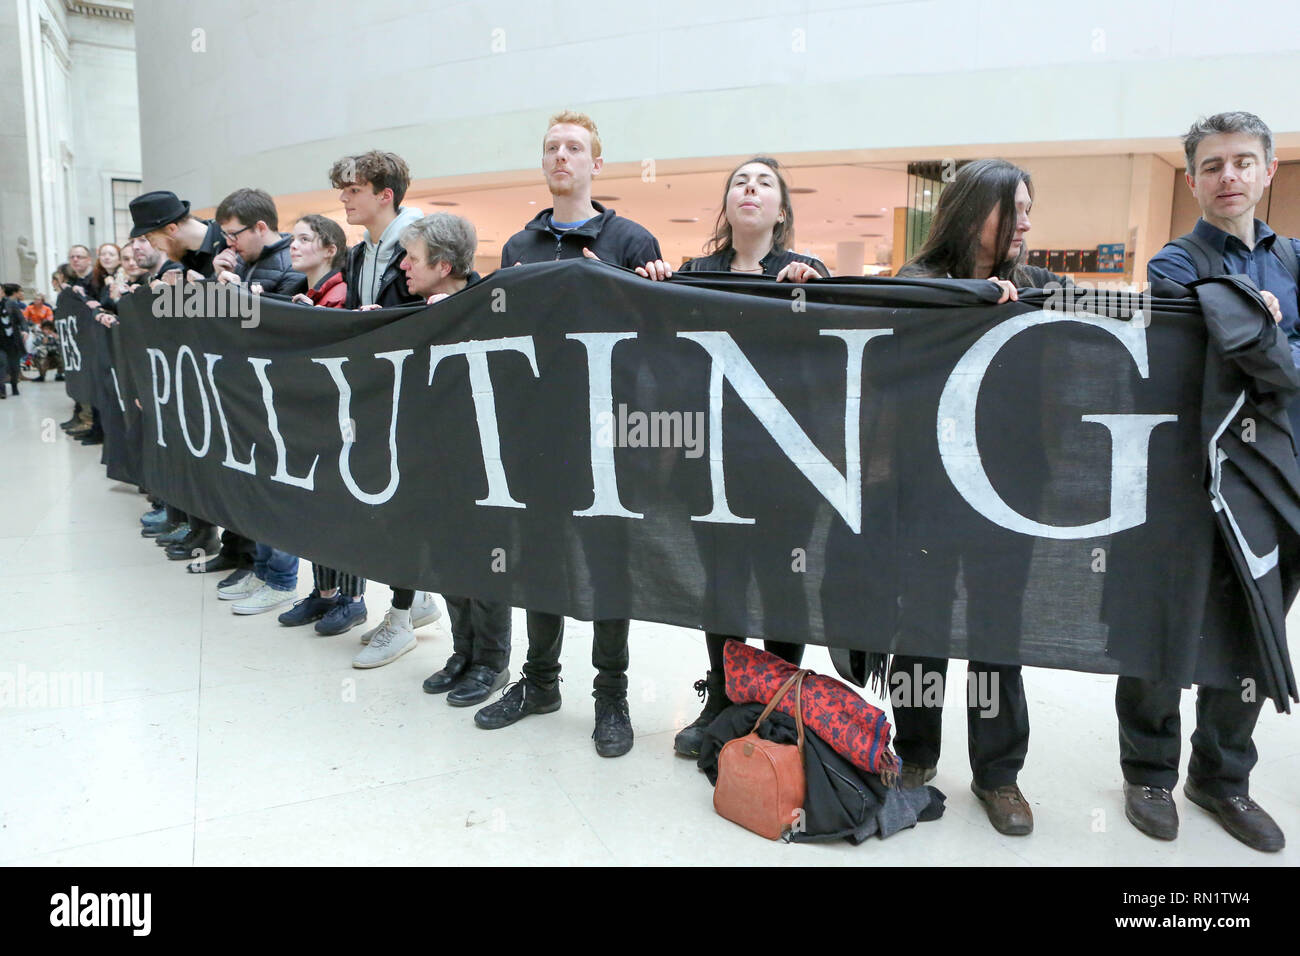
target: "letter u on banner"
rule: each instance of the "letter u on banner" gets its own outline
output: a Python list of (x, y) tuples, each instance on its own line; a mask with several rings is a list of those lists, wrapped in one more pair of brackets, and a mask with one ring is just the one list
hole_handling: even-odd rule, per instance
[(355, 428), (348, 426), (351, 419), (351, 389), (342, 372), (342, 366), (349, 360), (345, 357), (317, 358), (312, 361), (325, 367), (333, 380), (339, 395), (338, 420), (342, 443), (339, 459), (340, 476), (351, 494), (362, 503), (373, 505), (383, 504), (392, 498), (400, 482), (396, 438), (396, 428), (398, 417), (398, 403), (404, 362), (413, 352), (412, 348), (374, 354), (375, 358), (386, 360), (394, 366), (394, 376), (389, 433), (390, 472), (388, 485), (377, 494), (367, 493), (359, 488), (350, 470), (350, 454), (355, 441)]

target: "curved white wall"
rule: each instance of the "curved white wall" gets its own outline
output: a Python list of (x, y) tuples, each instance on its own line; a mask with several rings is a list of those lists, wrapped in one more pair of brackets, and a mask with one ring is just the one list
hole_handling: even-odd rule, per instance
[(202, 0), (137, 0), (136, 23), (145, 188), (172, 188), (203, 208), (236, 187), (255, 182), (275, 194), (326, 188), (325, 173), (335, 157), (375, 146), (402, 153), (416, 177), (450, 177), (536, 169), (545, 116), (564, 106), (588, 109), (599, 122), (609, 162), (832, 150), (927, 151), (949, 147), (1088, 141), (1161, 141), (1164, 149), (1198, 114), (1243, 107), (1259, 113), (1278, 133), (1300, 133), (1300, 101), (1290, 84), (1265, 78), (1295, 76), (1300, 27), (1292, 2), (1255, 3), (1226, 30), (1222, 0), (1043, 2), (960, 0), (879, 3), (664, 0), (655, 4), (552, 2), (450, 3), (414, 12), (410, 0), (322, 0), (249, 3)]

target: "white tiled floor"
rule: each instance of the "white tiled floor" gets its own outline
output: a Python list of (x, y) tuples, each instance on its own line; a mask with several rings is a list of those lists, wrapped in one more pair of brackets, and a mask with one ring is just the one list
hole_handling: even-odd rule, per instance
[[(962, 709), (945, 709), (946, 750), (936, 784), (950, 796), (944, 819), (867, 845), (791, 846), (763, 841), (714, 815), (708, 784), (690, 761), (673, 757), (672, 736), (699, 708), (690, 684), (706, 669), (701, 635), (681, 628), (639, 623), (632, 631), (631, 710), (638, 738), (629, 756), (605, 761), (591, 749), (589, 625), (569, 622), (562, 711), (489, 734), (472, 726), (472, 709), (454, 709), (419, 688), (451, 651), (445, 630), (425, 628), (417, 650), (377, 671), (352, 670), (357, 633), (330, 639), (278, 626), (273, 615), (237, 618), (214, 595), (215, 576), (190, 575), (137, 533), (145, 499), (104, 477), (97, 449), (80, 447), (43, 423), (67, 419), (70, 406), (60, 386), (47, 383), (0, 407), (0, 674), (102, 674), (102, 697), (89, 704), (0, 706), (0, 862), (30, 864), (699, 863), (869, 865), (890, 864), (1295, 865), (1300, 849), (1266, 857), (1240, 846), (1180, 795), (1182, 833), (1174, 844), (1157, 843), (1136, 832), (1123, 818), (1110, 677), (1038, 670), (1026, 671), (1034, 739), (1020, 782), (1035, 811), (1036, 833), (1009, 839), (994, 832), (969, 792)], [(1253, 793), (1300, 842), (1300, 717), (1279, 716), (1269, 707), (1261, 718)], [(387, 604), (388, 590), (374, 584), (368, 596), (372, 622)], [(525, 653), (523, 612), (516, 612), (515, 673)], [(813, 648), (807, 663), (833, 673), (823, 649)], [(1184, 723), (1191, 727), (1191, 695), (1184, 695)]]

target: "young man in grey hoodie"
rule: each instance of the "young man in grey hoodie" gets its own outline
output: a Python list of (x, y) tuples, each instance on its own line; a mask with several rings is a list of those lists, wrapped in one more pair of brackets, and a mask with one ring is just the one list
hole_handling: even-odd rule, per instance
[[(360, 155), (345, 157), (335, 162), (330, 171), (331, 184), (338, 189), (348, 224), (365, 226), (366, 231), (361, 241), (349, 250), (344, 271), (347, 288), (346, 309), (379, 308), (422, 304), (423, 297), (410, 291), (401, 264), (406, 252), (399, 240), (407, 226), (423, 218), (416, 207), (400, 207), (411, 179), (407, 163), (396, 154), (373, 150)], [(438, 620), (442, 615), (431, 593), (393, 587), (393, 603), (381, 623), (361, 636), (362, 649), (352, 661), (355, 668), (374, 668), (390, 662), (416, 646), (415, 629)]]

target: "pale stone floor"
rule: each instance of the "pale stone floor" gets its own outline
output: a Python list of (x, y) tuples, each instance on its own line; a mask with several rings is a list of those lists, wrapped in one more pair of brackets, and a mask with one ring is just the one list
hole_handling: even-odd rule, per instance
[[(700, 633), (646, 622), (632, 625), (631, 710), (637, 737), (630, 755), (604, 760), (593, 751), (588, 624), (568, 623), (563, 710), (492, 733), (473, 727), (472, 710), (451, 708), (419, 687), (451, 651), (441, 624), (422, 629), (418, 648), (384, 669), (352, 670), (357, 632), (330, 639), (280, 627), (271, 614), (239, 619), (215, 596), (215, 575), (189, 575), (138, 534), (138, 517), (148, 506), (134, 488), (107, 481), (96, 450), (67, 441), (54, 426), (71, 411), (62, 387), (50, 382), (0, 407), (0, 675), (102, 674), (102, 700), (59, 706), (14, 700), (0, 710), (0, 862), (12, 864), (452, 864), (1033, 865), (1295, 865), (1300, 859), (1300, 719), (1265, 710), (1255, 737), (1261, 754), (1251, 791), (1291, 835), (1292, 848), (1271, 856), (1248, 851), (1178, 793), (1183, 830), (1176, 843), (1157, 843), (1134, 830), (1123, 817), (1111, 677), (1032, 669), (1025, 673), (1034, 736), (1020, 783), (1036, 814), (1036, 832), (1028, 838), (1003, 838), (990, 827), (970, 791), (962, 707), (945, 708), (946, 748), (936, 783), (950, 798), (943, 819), (864, 846), (770, 844), (713, 814), (710, 788), (693, 763), (672, 755), (672, 734), (698, 712), (691, 685), (706, 669)], [(372, 624), (387, 606), (388, 590), (375, 584), (368, 594)], [(513, 672), (525, 656), (523, 612), (516, 610)], [(807, 664), (833, 674), (823, 649), (812, 648)], [(1191, 694), (1186, 694), (1182, 719), (1191, 728)], [(299, 591), (310, 588), (310, 570), (304, 562)]]

